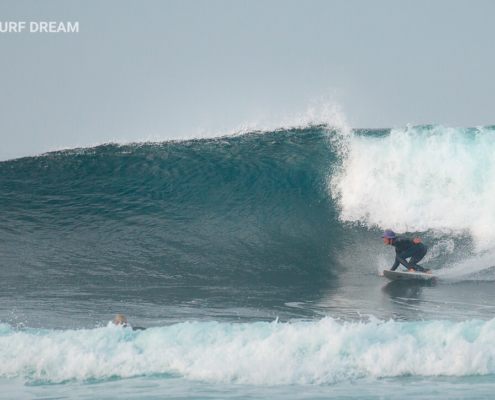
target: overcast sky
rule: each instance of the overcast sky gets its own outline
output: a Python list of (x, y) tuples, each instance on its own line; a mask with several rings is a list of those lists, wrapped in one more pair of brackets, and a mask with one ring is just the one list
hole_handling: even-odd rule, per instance
[[(390, 127), (408, 124), (445, 124), (451, 126), (495, 125), (495, 1), (265, 1), (64, 1), (1, 1), (0, 5), (0, 22), (25, 21), (27, 27), (22, 33), (0, 33), (0, 159), (36, 154), (55, 149), (88, 146), (111, 141), (159, 140), (225, 134), (247, 126), (262, 128), (295, 123), (312, 107), (317, 110), (338, 104), (350, 126), (356, 128)], [(79, 22), (79, 33), (29, 33), (29, 22)]]

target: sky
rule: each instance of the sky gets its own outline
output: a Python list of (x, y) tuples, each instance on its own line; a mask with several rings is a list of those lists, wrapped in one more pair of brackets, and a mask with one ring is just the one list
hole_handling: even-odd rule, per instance
[[(174, 1), (121, 0), (117, 1), (44, 1), (2, 0), (0, 4), (0, 23), (26, 21), (27, 28), (20, 32), (0, 33), (0, 160), (36, 154), (63, 148), (86, 147), (109, 142), (156, 141), (225, 135), (247, 130), (270, 129), (310, 122), (334, 124), (345, 122), (351, 128), (387, 128), (412, 124), (440, 124), (457, 127), (495, 125), (495, 1), (473, 1), (379, 1), (290, 1), (244, 0)], [(78, 22), (79, 32), (62, 33), (29, 32), (29, 23), (42, 22)]]

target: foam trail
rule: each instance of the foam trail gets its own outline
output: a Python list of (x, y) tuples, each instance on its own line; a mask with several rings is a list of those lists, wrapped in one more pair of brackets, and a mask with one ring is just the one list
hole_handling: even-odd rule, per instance
[(169, 374), (196, 381), (211, 382), (224, 382), (259, 385), (335, 383), (365, 377), (379, 378), (409, 375), (418, 376), (459, 376), (495, 374), (495, 320), (456, 323), (439, 321), (399, 323), (394, 321), (384, 322), (374, 319), (367, 323), (341, 323), (329, 317), (316, 322), (231, 324), (211, 322), (207, 323), (185, 323), (138, 332), (113, 326), (91, 330), (67, 331), (37, 331), (15, 332), (6, 325), (0, 325), (0, 377), (7, 378), (20, 377), (26, 380), (49, 382), (63, 382), (68, 380), (109, 379), (113, 377), (125, 378), (153, 374)]
[(467, 234), (473, 238), (475, 250), (479, 252), (495, 247), (495, 157), (495, 137), (493, 128), (464, 129), (439, 126), (429, 127), (408, 127), (391, 130), (389, 134), (378, 135), (354, 134), (340, 137), (338, 142), (343, 163), (330, 180), (330, 189), (341, 210), (340, 219), (345, 222), (359, 222), (369, 227), (390, 228), (398, 232), (423, 232), (429, 230), (442, 234), (452, 234), (456, 236)]
[(467, 259), (457, 262), (450, 266), (442, 269), (436, 272), (438, 276), (445, 280), (456, 281), (466, 280), (467, 277), (470, 280), (482, 280), (484, 281), (495, 280), (495, 251), (489, 251), (482, 254), (467, 258)]

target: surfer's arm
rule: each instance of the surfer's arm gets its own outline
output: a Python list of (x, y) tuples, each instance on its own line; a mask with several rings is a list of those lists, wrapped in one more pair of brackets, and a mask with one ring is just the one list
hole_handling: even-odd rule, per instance
[(395, 271), (400, 264), (401, 263), (399, 259), (400, 250), (396, 247), (395, 249), (396, 253), (395, 261), (392, 267), (391, 266), (391, 271)]

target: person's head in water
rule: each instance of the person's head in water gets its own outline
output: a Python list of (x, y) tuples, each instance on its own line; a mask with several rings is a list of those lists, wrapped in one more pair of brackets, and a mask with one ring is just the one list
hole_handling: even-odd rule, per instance
[(120, 325), (127, 326), (127, 320), (125, 316), (126, 315), (120, 314), (115, 318), (114, 324), (116, 325)]
[(385, 230), (382, 236), (384, 243), (388, 245), (392, 245), (392, 242), (393, 240), (396, 236), (394, 232), (392, 230), (388, 229), (386, 230)]

